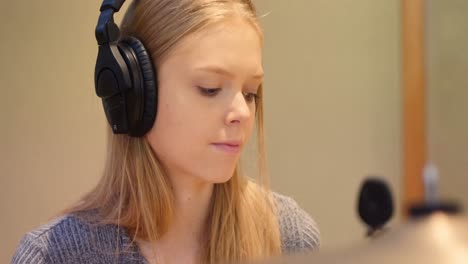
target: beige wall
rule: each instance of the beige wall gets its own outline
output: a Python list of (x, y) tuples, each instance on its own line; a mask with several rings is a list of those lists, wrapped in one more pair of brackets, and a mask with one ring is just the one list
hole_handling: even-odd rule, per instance
[(399, 1), (378, 1), (370, 0), (348, 1), (316, 1), (304, 0), (285, 1), (259, 0), (261, 13), (272, 12), (262, 20), (265, 26), (266, 103), (267, 112), (266, 125), (270, 167), (275, 189), (292, 196), (317, 220), (321, 229), (324, 248), (345, 247), (362, 239), (365, 231), (356, 214), (357, 193), (362, 180), (365, 176), (373, 174), (384, 176), (391, 184), (397, 198), (400, 192), (401, 160), (401, 118)]
[(23, 233), (43, 223), (56, 212), (77, 198), (82, 193), (92, 187), (98, 178), (104, 159), (104, 118), (93, 90), (93, 76), (96, 48), (93, 38), (93, 29), (98, 13), (97, 1), (55, 1), (2, 1), (0, 21), (2, 35), (1, 48), (1, 115), (2, 119), (1, 136), (1, 166), (0, 190), (1, 222), (0, 263), (7, 263), (15, 247)]
[(455, 200), (468, 207), (468, 111), (468, 80), (467, 76), (468, 70), (468, 19), (466, 15), (468, 11), (468, 2), (463, 0), (446, 0), (442, 1), (432, 1), (428, 10), (428, 56), (429, 126), (429, 150), (431, 158), (439, 168), (441, 180), (441, 195), (444, 199)]
[[(275, 190), (294, 197), (303, 207), (315, 217), (321, 228), (324, 248), (344, 247), (362, 239), (364, 231), (356, 216), (355, 203), (360, 181), (368, 174), (384, 175), (391, 183), (397, 198), (400, 192), (401, 157), (399, 1), (385, 1), (363, 0), (355, 1), (301, 0), (288, 1), (258, 0), (260, 12), (272, 12), (261, 21), (265, 25), (266, 115), (267, 142), (269, 147), (269, 165)], [(93, 76), (95, 57), (97, 49), (93, 33), (98, 14), (99, 1), (2, 1), (1, 6), (0, 26), (2, 35), (1, 48), (2, 57), (0, 85), (2, 92), (0, 99), (2, 127), (1, 131), (0, 226), (3, 238), (0, 247), (0, 262), (6, 264), (23, 233), (46, 222), (49, 217), (74, 200), (96, 183), (102, 169), (104, 160), (105, 122), (99, 99), (94, 95)]]

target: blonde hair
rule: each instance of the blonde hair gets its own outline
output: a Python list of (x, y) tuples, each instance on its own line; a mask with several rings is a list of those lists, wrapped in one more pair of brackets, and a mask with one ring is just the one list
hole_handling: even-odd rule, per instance
[[(99, 209), (99, 224), (114, 224), (126, 228), (133, 237), (133, 242), (137, 239), (156, 241), (167, 231), (171, 222), (174, 196), (170, 187), (170, 183), (156, 155), (145, 138), (133, 138), (126, 135), (114, 135), (108, 127), (108, 141), (107, 158), (102, 178), (93, 190), (87, 194), (74, 206), (63, 212), (68, 213)], [(257, 105), (257, 132), (259, 175), (257, 184), (243, 175), (238, 164), (231, 179), (225, 183), (215, 184), (207, 226), (208, 235), (202, 263), (215, 263), (227, 261), (252, 260), (281, 254), (281, 246), (278, 222), (273, 201), (268, 186), (268, 178), (266, 172), (263, 124), (262, 87), (260, 87)], [(130, 35), (138, 38), (143, 42), (150, 53), (156, 67), (181, 39), (209, 25), (230, 17), (239, 16), (248, 20), (258, 31), (261, 38), (262, 34), (256, 18), (256, 12), (250, 0), (135, 0), (128, 9), (121, 26), (122, 35)]]

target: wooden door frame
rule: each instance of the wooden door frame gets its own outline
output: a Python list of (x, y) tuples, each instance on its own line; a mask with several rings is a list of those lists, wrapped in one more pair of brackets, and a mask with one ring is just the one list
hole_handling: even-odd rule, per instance
[(426, 92), (425, 49), (425, 28), (426, 0), (401, 0), (402, 42), (403, 111), (403, 179), (402, 183), (403, 187), (402, 204), (403, 215), (407, 214), (408, 205), (422, 200), (424, 192), (422, 178), (422, 173), (426, 160), (427, 151), (426, 126)]

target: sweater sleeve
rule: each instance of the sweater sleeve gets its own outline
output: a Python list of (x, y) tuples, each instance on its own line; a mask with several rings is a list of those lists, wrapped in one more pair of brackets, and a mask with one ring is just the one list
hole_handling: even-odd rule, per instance
[(27, 233), (21, 240), (11, 260), (11, 264), (22, 264), (31, 263), (44, 264), (45, 262), (43, 253), (42, 248), (37, 236), (36, 236), (31, 233)]
[(317, 224), (307, 212), (300, 208), (296, 201), (291, 198), (281, 195), (275, 193), (275, 198), (277, 207), (281, 236), (283, 253), (288, 254), (318, 250), (320, 247), (320, 233)]

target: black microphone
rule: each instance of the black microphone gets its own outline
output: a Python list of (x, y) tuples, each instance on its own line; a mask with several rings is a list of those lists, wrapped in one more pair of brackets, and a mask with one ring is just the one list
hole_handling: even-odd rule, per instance
[(393, 201), (390, 189), (385, 181), (376, 177), (372, 177), (365, 180), (361, 186), (358, 204), (358, 212), (360, 217), (368, 226), (367, 236), (373, 236), (375, 232), (381, 230), (384, 225), (393, 215)]

